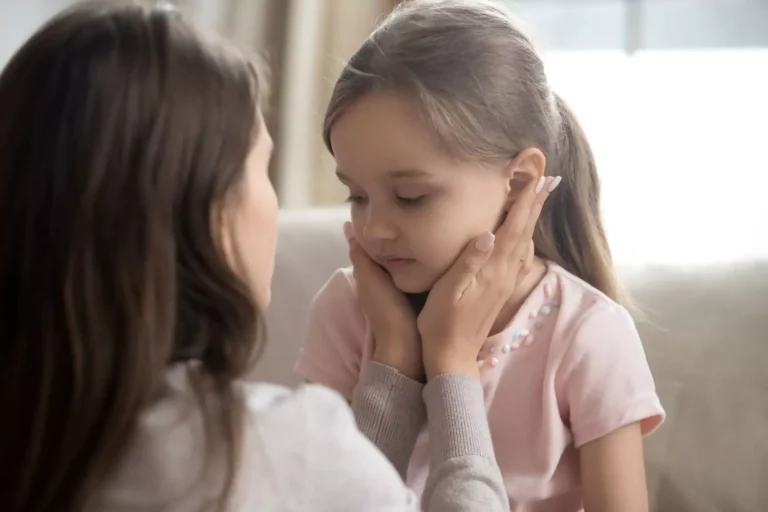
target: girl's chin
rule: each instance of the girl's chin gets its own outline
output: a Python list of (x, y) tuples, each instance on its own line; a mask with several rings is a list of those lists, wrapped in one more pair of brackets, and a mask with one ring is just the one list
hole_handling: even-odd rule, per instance
[(402, 292), (408, 294), (416, 294), (427, 293), (431, 288), (434, 283), (433, 281), (427, 281), (423, 279), (405, 279), (401, 277), (393, 276), (393, 281), (396, 287)]
[(406, 294), (415, 294), (428, 293), (431, 288), (419, 286), (407, 286), (405, 287), (397, 285), (395, 286), (402, 292)]
[(428, 292), (440, 277), (443, 272), (437, 272), (432, 268), (419, 263), (406, 266), (402, 268), (395, 268), (387, 269), (396, 287), (402, 292), (408, 294), (416, 294)]

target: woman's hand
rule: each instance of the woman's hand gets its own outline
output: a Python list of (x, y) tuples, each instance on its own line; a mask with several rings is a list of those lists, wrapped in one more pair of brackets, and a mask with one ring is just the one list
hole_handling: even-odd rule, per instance
[(417, 321), (418, 330), (421, 336), (425, 370), (429, 378), (445, 373), (478, 375), (477, 356), (501, 309), (532, 265), (533, 259), (532, 235), (546, 197), (560, 183), (549, 178), (541, 178), (546, 180), (529, 184), (518, 201), (513, 204), (497, 234), (485, 233), (470, 243), (450, 269), (435, 284)]
[(375, 341), (375, 347), (372, 360), (391, 367), (408, 377), (421, 382), (425, 381), (425, 375), (422, 357), (421, 345), (414, 312), (405, 295), (395, 287), (390, 275), (374, 261), (369, 256), (355, 240), (351, 225), (348, 221), (344, 226), (344, 232), (349, 244), (349, 254), (353, 267), (358, 299), (371, 325)]

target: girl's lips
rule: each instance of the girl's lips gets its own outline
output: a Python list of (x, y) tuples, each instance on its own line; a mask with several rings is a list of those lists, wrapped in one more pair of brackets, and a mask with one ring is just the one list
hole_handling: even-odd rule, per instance
[(407, 266), (415, 262), (416, 260), (408, 258), (392, 257), (385, 257), (380, 260), (383, 266), (388, 269), (399, 269)]

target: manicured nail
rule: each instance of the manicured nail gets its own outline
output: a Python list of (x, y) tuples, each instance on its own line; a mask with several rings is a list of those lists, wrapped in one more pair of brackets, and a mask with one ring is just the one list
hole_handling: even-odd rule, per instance
[(546, 182), (547, 177), (541, 176), (536, 185), (535, 192), (537, 194), (541, 192)]
[(478, 237), (475, 242), (475, 246), (478, 251), (482, 252), (486, 252), (490, 250), (494, 243), (495, 237), (492, 233), (486, 232)]
[(558, 176), (554, 178), (554, 179), (549, 185), (548, 190), (550, 193), (556, 189), (561, 182), (562, 180), (562, 176)]
[(344, 234), (347, 240), (351, 240), (354, 236), (353, 230), (351, 222), (348, 221), (343, 224), (343, 228)]

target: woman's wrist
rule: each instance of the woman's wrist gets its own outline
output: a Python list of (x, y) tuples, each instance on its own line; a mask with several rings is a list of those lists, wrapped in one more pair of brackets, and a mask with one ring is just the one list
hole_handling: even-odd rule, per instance
[(442, 375), (464, 375), (479, 379), (479, 368), (476, 359), (470, 360), (466, 358), (447, 357), (445, 358), (425, 358), (424, 367), (426, 373), (427, 381), (431, 380)]
[(479, 369), (477, 361), (477, 352), (470, 348), (473, 344), (463, 343), (454, 343), (440, 339), (423, 338), (422, 346), (424, 367), (428, 381), (443, 374), (464, 375), (479, 378)]
[[(376, 347), (372, 356), (371, 361), (387, 366), (396, 370), (401, 374), (415, 381), (422, 383), (426, 382), (426, 378), (424, 366), (420, 357), (416, 357), (412, 354), (402, 353), (398, 351)], [(385, 346), (393, 346), (386, 344), (381, 344)]]

